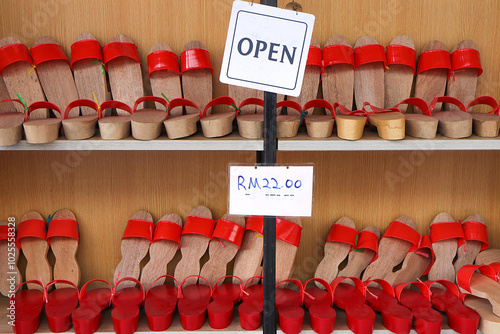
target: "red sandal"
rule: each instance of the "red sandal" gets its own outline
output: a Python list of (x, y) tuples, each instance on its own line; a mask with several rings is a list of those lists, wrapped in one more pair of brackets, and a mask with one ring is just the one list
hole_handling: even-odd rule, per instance
[(238, 311), (240, 319), (240, 325), (243, 329), (248, 330), (255, 330), (262, 325), (263, 301), (263, 285), (259, 283), (258, 284), (248, 285), (251, 282), (258, 279), (263, 279), (263, 276), (255, 276), (249, 278), (245, 283), (242, 289), (242, 297), (243, 303), (238, 307)]
[[(80, 306), (72, 312), (72, 320), (74, 329), (76, 334), (91, 334), (95, 332), (99, 329), (101, 322), (101, 312), (110, 306), (113, 292), (113, 288), (108, 281), (101, 279), (93, 279), (84, 284), (84, 285), (81, 289), (79, 297), (80, 301)], [(93, 282), (101, 282), (105, 283), (110, 287), (97, 288), (87, 291), (87, 286)]]
[[(147, 318), (149, 328), (153, 331), (166, 331), (171, 325), (174, 311), (176, 307), (179, 294), (179, 286), (177, 281), (172, 275), (162, 275), (156, 279), (146, 293), (144, 308)], [(167, 277), (171, 278), (175, 283), (175, 285), (155, 285), (156, 282), (161, 279)]]
[[(10, 297), (8, 310), (10, 315), (15, 317), (9, 322), (13, 327), (14, 334), (32, 334), (37, 331), (40, 323), (40, 316), (45, 302), (44, 289), (43, 283), (37, 280), (29, 280), (15, 287), (16, 292)], [(25, 284), (39, 284), (43, 289), (35, 289), (17, 290)]]
[[(196, 330), (201, 328), (205, 322), (207, 315), (207, 309), (212, 297), (212, 288), (209, 282), (199, 275), (190, 275), (185, 278), (179, 287), (180, 291), (180, 298), (178, 302), (178, 309), (182, 326), (184, 330)], [(196, 277), (204, 280), (208, 285), (196, 283), (189, 285), (183, 288), (186, 279)]]
[[(305, 312), (301, 306), (304, 300), (304, 288), (301, 282), (296, 279), (286, 279), (276, 284), (276, 297), (275, 302), (277, 312), (278, 310), (279, 323), (280, 327), (285, 334), (297, 334), (302, 331)], [(299, 291), (296, 291), (287, 287), (281, 288), (277, 288), (280, 285), (286, 283), (291, 283), (297, 286)]]
[[(114, 293), (112, 299), (112, 303), (114, 307), (111, 313), (112, 320), (114, 329), (116, 334), (131, 334), (137, 331), (139, 318), (140, 308), (144, 302), (145, 296), (144, 289), (141, 283), (137, 279), (130, 277), (125, 277), (121, 279), (118, 279), (114, 287)], [(139, 286), (126, 287), (116, 292), (118, 285), (124, 281), (131, 281), (137, 284)]]
[[(309, 311), (311, 328), (318, 334), (328, 334), (334, 331), (336, 318), (336, 312), (332, 307), (334, 300), (333, 292), (330, 285), (325, 280), (317, 278), (313, 278), (306, 281), (303, 285), (305, 289), (304, 304)], [(317, 287), (305, 288), (312, 281), (317, 282), (324, 286), (326, 290), (321, 289)]]
[[(242, 293), (242, 282), (240, 278), (232, 275), (228, 275), (219, 279), (213, 286), (212, 295), (213, 301), (209, 304), (207, 308), (210, 326), (215, 329), (223, 329), (229, 326), (233, 320), (234, 306), (236, 304), (240, 301)], [(240, 284), (228, 283), (219, 284), (218, 283), (229, 277), (235, 278), (240, 281)]]
[[(51, 332), (55, 333), (64, 332), (70, 329), (72, 325), (71, 315), (78, 305), (79, 301), (79, 292), (77, 287), (73, 282), (66, 280), (53, 280), (46, 285), (44, 289), (46, 294), (45, 311)], [(57, 283), (70, 285), (73, 287), (58, 287), (47, 294), (48, 287)]]

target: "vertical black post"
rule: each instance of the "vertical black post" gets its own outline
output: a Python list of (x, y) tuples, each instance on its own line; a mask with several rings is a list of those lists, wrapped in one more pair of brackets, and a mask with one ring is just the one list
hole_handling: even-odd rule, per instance
[[(264, 230), (263, 243), (264, 247), (263, 264), (263, 289), (264, 299), (263, 334), (276, 334), (275, 313), (275, 290), (276, 278), (275, 274), (276, 262), (276, 216), (264, 216)], [(277, 127), (276, 122), (276, 110), (277, 98), (276, 93), (264, 92), (264, 150), (262, 156), (262, 162), (266, 165), (276, 165), (276, 160), (277, 140), (276, 131)], [(261, 4), (277, 7), (277, 0), (261, 0)]]

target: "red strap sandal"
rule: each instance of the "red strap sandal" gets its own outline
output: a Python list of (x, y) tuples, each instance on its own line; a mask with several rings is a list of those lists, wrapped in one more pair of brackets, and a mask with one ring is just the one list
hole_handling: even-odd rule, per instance
[[(100, 133), (101, 138), (107, 140), (117, 140), (125, 138), (130, 135), (130, 129), (131, 117), (129, 116), (133, 114), (133, 111), (131, 107), (124, 103), (119, 101), (106, 101), (101, 104), (99, 111), (98, 118), (98, 122)], [(127, 116), (123, 116), (103, 117), (104, 115), (103, 111), (109, 108), (114, 108), (122, 110), (129, 114), (131, 114)]]
[[(221, 277), (214, 285), (212, 292), (213, 301), (209, 304), (207, 308), (210, 326), (215, 329), (223, 329), (228, 327), (231, 323), (233, 319), (233, 313), (234, 305), (240, 301), (242, 293), (242, 282), (240, 278), (232, 275), (226, 275), (228, 276)], [(240, 284), (228, 283), (218, 284), (228, 277), (237, 278), (240, 282)]]
[[(412, 327), (413, 313), (407, 308), (398, 303), (398, 300), (396, 299), (393, 287), (386, 281), (382, 279), (375, 279), (363, 282), (367, 290), (366, 298), (368, 305), (376, 311), (381, 313), (383, 325), (389, 330), (395, 333), (409, 333)], [(381, 287), (367, 286), (371, 283), (376, 283)]]
[[(296, 279), (286, 279), (276, 284), (276, 296), (275, 303), (278, 313), (280, 329), (287, 334), (297, 334), (301, 332), (303, 327), (304, 316), (305, 314), (302, 306), (304, 298), (304, 288), (301, 282)], [(281, 288), (277, 288), (280, 284), (291, 283), (298, 287), (298, 292), (288, 287)]]
[(54, 333), (64, 332), (70, 329), (72, 325), (71, 315), (78, 305), (79, 301), (79, 292), (77, 287), (73, 282), (66, 280), (54, 280), (45, 285), (45, 292), (47, 295), (47, 291), (50, 286), (56, 284), (63, 284), (71, 285), (71, 287), (59, 287), (53, 290), (46, 296), (45, 312), (47, 317), (49, 328)]
[(240, 319), (240, 325), (243, 329), (248, 330), (255, 330), (262, 325), (263, 301), (263, 285), (259, 283), (255, 284), (249, 286), (248, 284), (255, 281), (262, 280), (262, 276), (255, 276), (248, 279), (245, 283), (242, 289), (242, 297), (243, 303), (238, 307), (238, 311)]
[[(121, 279), (117, 279), (114, 289), (112, 301), (114, 308), (111, 313), (112, 320), (114, 329), (116, 334), (131, 334), (137, 331), (140, 311), (140, 308), (144, 302), (145, 296), (144, 290), (142, 284), (137, 279), (130, 277), (125, 277)], [(127, 287), (118, 291), (117, 290), (118, 285), (125, 281), (130, 281), (135, 283), (139, 286)]]
[[(460, 297), (460, 293), (458, 287), (452, 282), (445, 280), (439, 280), (435, 281), (428, 281), (424, 282), (431, 292), (431, 301), (434, 308), (447, 314), (448, 320), (448, 324), (450, 328), (461, 334), (471, 334), (476, 333), (479, 325), (480, 315), (474, 310), (464, 305)], [(431, 286), (436, 283), (445, 287), (445, 289)]]
[[(182, 327), (186, 330), (196, 330), (201, 328), (205, 322), (207, 314), (207, 309), (212, 297), (212, 288), (209, 282), (199, 275), (191, 275), (186, 277), (179, 287), (180, 291), (180, 298), (178, 302), (178, 309)], [(196, 283), (189, 285), (183, 288), (184, 283), (190, 278), (194, 278), (195, 277), (204, 280), (208, 285)], [(184, 227), (188, 226), (188, 219), (187, 218)]]
[[(166, 331), (171, 325), (174, 311), (176, 307), (179, 293), (179, 286), (177, 281), (172, 275), (162, 275), (156, 279), (146, 293), (144, 308), (147, 317), (148, 327), (153, 331)], [(167, 277), (171, 278), (175, 283), (175, 285), (154, 285), (159, 280)]]
[[(400, 303), (412, 310), (414, 317), (414, 329), (419, 334), (439, 334), (441, 330), (443, 319), (440, 313), (435, 310), (431, 307), (430, 295), (431, 293), (428, 287), (423, 282), (410, 282), (408, 283), (401, 283), (395, 286), (395, 294)], [(419, 291), (404, 289), (410, 285), (415, 286)]]
[[(347, 323), (350, 330), (357, 334), (368, 334), (373, 332), (375, 319), (375, 311), (365, 303), (366, 299), (366, 291), (364, 286), (360, 279), (355, 277), (338, 277), (331, 282), (331, 285), (334, 295), (335, 304), (340, 308), (346, 310)], [(347, 279), (354, 281), (355, 286), (341, 282)]]
[[(80, 334), (91, 334), (95, 332), (99, 329), (101, 322), (101, 312), (111, 305), (111, 301), (113, 289), (111, 285), (108, 281), (101, 279), (93, 279), (84, 284), (80, 292), (79, 298), (80, 302), (80, 306), (72, 312), (71, 316), (75, 333)], [(87, 291), (87, 286), (94, 282), (102, 282), (108, 285), (108, 287), (100, 287)]]
[[(333, 292), (330, 285), (325, 280), (317, 278), (313, 278), (304, 282), (305, 293), (304, 298), (304, 304), (309, 311), (311, 328), (317, 333), (322, 334), (328, 334), (334, 331), (336, 318), (336, 312), (332, 307), (334, 301)], [(317, 287), (306, 288), (308, 284), (313, 281), (320, 283), (326, 290), (321, 289)]]
[[(39, 328), (41, 312), (43, 308), (45, 300), (43, 283), (37, 280), (29, 280), (23, 283), (22, 283), (15, 288), (15, 293), (10, 297), (8, 311), (11, 316), (9, 324), (13, 325), (13, 330), (15, 334), (34, 334)], [(25, 284), (38, 284), (43, 289), (34, 289), (18, 290)]]

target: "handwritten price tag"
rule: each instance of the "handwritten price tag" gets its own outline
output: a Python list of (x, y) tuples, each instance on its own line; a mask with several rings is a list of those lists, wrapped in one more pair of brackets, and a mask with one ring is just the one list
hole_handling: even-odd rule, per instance
[(313, 165), (289, 166), (265, 166), (253, 165), (249, 166), (235, 165), (229, 165), (230, 178), (229, 195), (229, 214), (238, 215), (294, 216), (310, 217), (312, 212), (313, 169)]

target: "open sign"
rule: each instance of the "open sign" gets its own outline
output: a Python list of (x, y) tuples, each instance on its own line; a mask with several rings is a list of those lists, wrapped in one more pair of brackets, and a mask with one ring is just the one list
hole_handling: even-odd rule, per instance
[(307, 14), (241, 1), (234, 1), (229, 25), (220, 77), (220, 81), (224, 83), (287, 95), (296, 96), (300, 94), (314, 22), (314, 15)]

